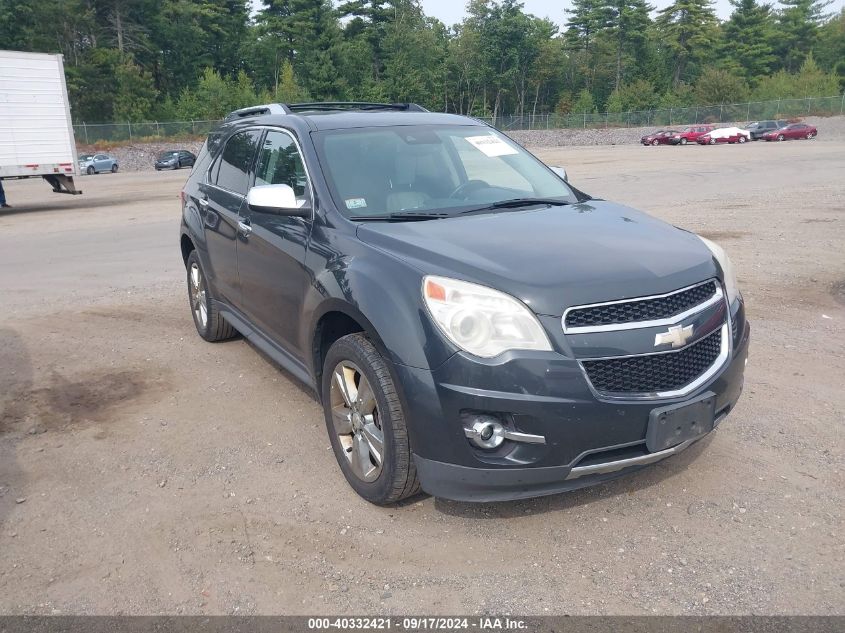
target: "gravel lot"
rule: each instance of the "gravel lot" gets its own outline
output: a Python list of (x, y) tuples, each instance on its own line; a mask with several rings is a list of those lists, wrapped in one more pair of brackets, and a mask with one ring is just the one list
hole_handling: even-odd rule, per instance
[(175, 614), (434, 613), (609, 614), (845, 614), (845, 549), (843, 545), (845, 376), (845, 142), (830, 140), (737, 146), (547, 148), (538, 152), (548, 163), (565, 165), (574, 184), (595, 195), (635, 206), (722, 243), (734, 259), (754, 330), (745, 393), (737, 408), (715, 433), (679, 456), (600, 487), (535, 500), (487, 505), (453, 503), (422, 496), (396, 508), (374, 508), (349, 489), (334, 461), (319, 407), (311, 396), (242, 340), (207, 345), (196, 336), (187, 306), (178, 241), (178, 191), (188, 172), (106, 174), (81, 179), (82, 197), (56, 196), (42, 181), (5, 182), (11, 208), (0, 220), (0, 614)]

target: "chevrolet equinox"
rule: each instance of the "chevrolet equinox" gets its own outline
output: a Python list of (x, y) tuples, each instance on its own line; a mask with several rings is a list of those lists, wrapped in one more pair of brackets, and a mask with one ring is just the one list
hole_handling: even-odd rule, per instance
[(431, 113), (413, 104), (318, 103), (262, 106), (235, 111), (206, 140), (182, 193), (181, 250), (186, 267), (190, 307), (199, 336), (215, 342), (240, 334), (316, 393), (323, 406), (327, 429), (338, 464), (351, 487), (370, 503), (390, 504), (421, 491), (455, 500), (492, 501), (550, 494), (598, 483), (674, 455), (712, 431), (736, 404), (741, 392), (750, 331), (730, 260), (717, 244), (633, 209), (591, 197), (569, 185), (562, 169), (548, 167), (496, 129), (465, 116)]

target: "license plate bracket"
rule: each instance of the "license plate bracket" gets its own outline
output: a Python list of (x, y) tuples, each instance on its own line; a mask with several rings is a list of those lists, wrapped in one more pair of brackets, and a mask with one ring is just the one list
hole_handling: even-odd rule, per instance
[(716, 395), (710, 391), (693, 400), (682, 403), (653, 409), (650, 413), (646, 437), (646, 447), (651, 452), (658, 452), (680, 444), (688, 440), (699, 437), (713, 430), (715, 418)]

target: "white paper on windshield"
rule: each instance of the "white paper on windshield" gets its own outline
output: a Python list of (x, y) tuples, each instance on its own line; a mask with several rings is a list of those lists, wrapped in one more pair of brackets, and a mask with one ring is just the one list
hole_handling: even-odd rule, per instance
[(518, 150), (512, 147), (499, 138), (493, 135), (484, 135), (482, 136), (465, 137), (468, 142), (489, 157), (496, 157), (506, 155), (518, 154)]

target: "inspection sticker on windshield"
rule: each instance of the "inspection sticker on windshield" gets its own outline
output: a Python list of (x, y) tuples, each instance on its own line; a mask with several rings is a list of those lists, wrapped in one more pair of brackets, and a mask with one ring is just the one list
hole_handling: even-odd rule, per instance
[(365, 198), (351, 198), (345, 200), (346, 207), (349, 209), (355, 209), (366, 208), (367, 204)]
[(493, 135), (485, 135), (481, 136), (465, 137), (465, 139), (488, 157), (494, 157), (517, 154), (518, 150), (510, 146), (501, 139)]

